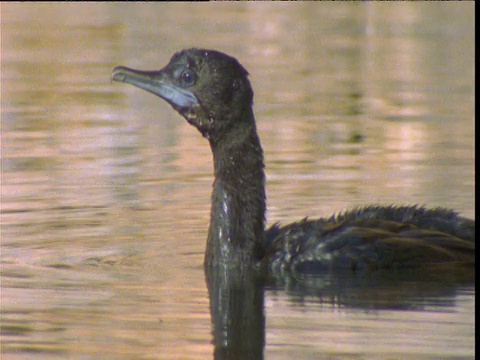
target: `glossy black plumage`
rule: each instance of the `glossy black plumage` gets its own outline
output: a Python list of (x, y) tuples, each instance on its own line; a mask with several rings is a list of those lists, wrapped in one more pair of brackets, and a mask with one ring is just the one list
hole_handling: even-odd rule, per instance
[(214, 158), (214, 181), (210, 224), (205, 261), (206, 268), (226, 267), (243, 271), (266, 269), (275, 274), (294, 273), (313, 273), (346, 271), (353, 272), (388, 269), (428, 268), (473, 265), (475, 261), (475, 221), (457, 215), (452, 209), (428, 209), (417, 206), (370, 206), (353, 210), (324, 219), (304, 220), (282, 227), (277, 224), (265, 231), (265, 182), (263, 153), (257, 133), (253, 111), (253, 93), (246, 70), (234, 58), (214, 50), (188, 49), (175, 54), (168, 65), (160, 71), (143, 72), (119, 66), (113, 70), (112, 80), (129, 83), (153, 93), (166, 101), (209, 140)]

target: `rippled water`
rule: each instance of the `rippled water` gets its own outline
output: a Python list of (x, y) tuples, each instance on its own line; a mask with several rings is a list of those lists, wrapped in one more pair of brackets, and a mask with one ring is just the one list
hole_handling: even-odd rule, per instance
[[(117, 65), (148, 69), (162, 68), (175, 51), (192, 46), (215, 48), (235, 56), (249, 70), (255, 93), (255, 112), (267, 162), (268, 223), (284, 223), (304, 216), (319, 217), (367, 203), (413, 203), (453, 207), (465, 216), (474, 217), (474, 3), (405, 3), (389, 4), (355, 3), (118, 4), (114, 3), (38, 4), (2, 3), (2, 121), (1, 254), (2, 359), (99, 359), (209, 359), (213, 354), (209, 300), (202, 263), (208, 224), (212, 171), (210, 149), (205, 140), (167, 105), (138, 89), (110, 82), (110, 71)], [(390, 283), (383, 279), (366, 284), (340, 282), (337, 288), (316, 283), (287, 283), (265, 288), (265, 359), (383, 358), (396, 359), (470, 358), (474, 356), (474, 288), (470, 283), (405, 281)]]

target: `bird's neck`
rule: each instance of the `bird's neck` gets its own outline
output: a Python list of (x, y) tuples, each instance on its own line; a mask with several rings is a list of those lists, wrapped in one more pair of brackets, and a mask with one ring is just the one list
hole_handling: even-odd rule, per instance
[(214, 169), (215, 179), (213, 187), (211, 217), (205, 261), (207, 267), (225, 266), (231, 268), (241, 268), (245, 269), (256, 265), (263, 256), (262, 246), (264, 233), (265, 207), (265, 182), (263, 154), (252, 113), (250, 110), (248, 122), (242, 122), (227, 132), (219, 142), (211, 142), (214, 161)]

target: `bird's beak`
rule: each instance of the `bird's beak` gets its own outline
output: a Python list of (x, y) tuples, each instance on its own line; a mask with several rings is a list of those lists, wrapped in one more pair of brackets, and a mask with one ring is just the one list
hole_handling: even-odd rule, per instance
[(176, 109), (186, 109), (198, 105), (198, 99), (193, 93), (173, 84), (163, 70), (157, 71), (140, 71), (121, 66), (118, 66), (113, 69), (111, 77), (112, 81), (127, 83), (152, 93), (160, 97), (169, 103)]

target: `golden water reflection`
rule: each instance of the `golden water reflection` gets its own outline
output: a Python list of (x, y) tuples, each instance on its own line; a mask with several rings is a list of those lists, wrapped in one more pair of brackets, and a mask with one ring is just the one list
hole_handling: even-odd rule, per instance
[[(211, 155), (207, 142), (166, 105), (153, 96), (110, 82), (110, 72), (116, 64), (147, 69), (161, 68), (175, 51), (192, 46), (215, 48), (234, 55), (249, 70), (255, 93), (255, 110), (267, 163), (268, 222), (286, 222), (306, 216), (318, 217), (366, 203), (416, 203), (457, 208), (465, 216), (474, 217), (473, 3), (260, 3), (178, 4), (63, 3), (15, 4), (3, 2), (0, 9), (2, 14), (2, 231), (2, 352), (10, 358), (159, 358), (212, 358), (211, 321), (202, 263), (208, 222), (212, 174)], [(266, 294), (266, 358), (282, 359), (336, 357), (401, 358), (402, 353), (414, 358), (473, 357), (474, 288), (467, 286), (433, 300), (419, 310), (360, 309), (336, 304), (319, 304), (317, 296), (299, 300), (299, 292), (269, 290)]]

